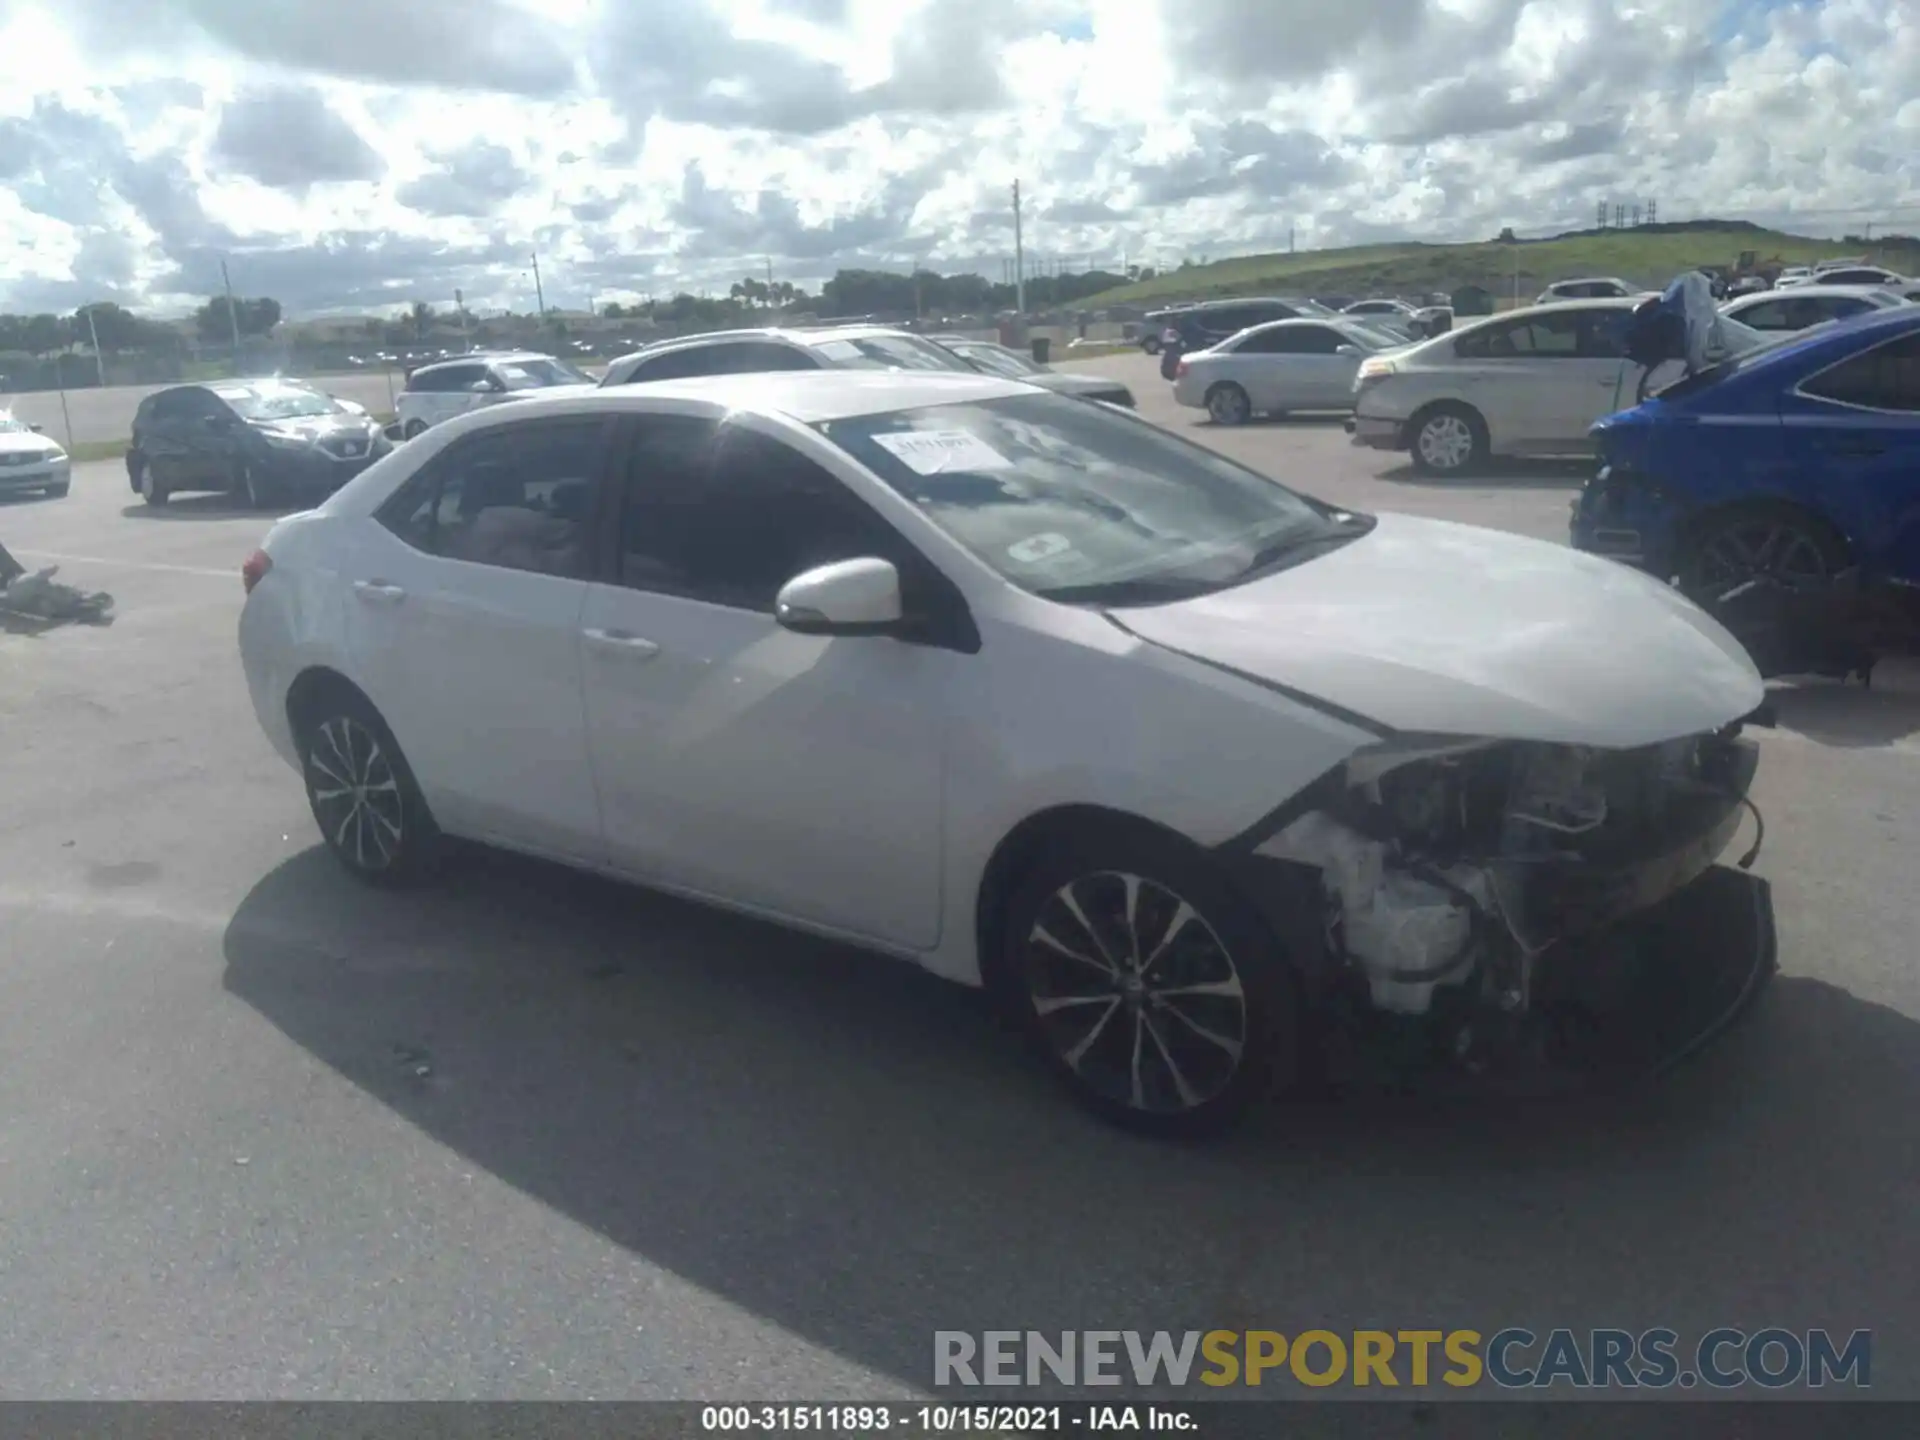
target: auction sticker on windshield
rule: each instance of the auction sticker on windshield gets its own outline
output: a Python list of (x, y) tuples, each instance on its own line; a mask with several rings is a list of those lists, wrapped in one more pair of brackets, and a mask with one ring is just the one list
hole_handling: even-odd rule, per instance
[(1027, 564), (1033, 564), (1058, 556), (1071, 549), (1071, 543), (1067, 537), (1052, 531), (1031, 536), (1008, 547), (1007, 553), (1013, 560)]
[(1001, 470), (1011, 468), (1011, 462), (972, 433), (964, 430), (916, 430), (873, 435), (873, 440), (901, 460), (918, 474), (929, 475), (951, 470), (968, 471)]

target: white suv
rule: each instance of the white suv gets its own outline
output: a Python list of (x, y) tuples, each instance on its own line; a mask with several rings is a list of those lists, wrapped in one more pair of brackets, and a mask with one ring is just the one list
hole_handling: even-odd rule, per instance
[(1592, 277), (1554, 282), (1536, 298), (1536, 304), (1546, 304), (1579, 299), (1602, 298), (1620, 298), (1645, 293), (1643, 287), (1636, 287), (1617, 277)]
[(405, 390), (396, 398), (396, 419), (402, 435), (409, 440), (439, 422), (474, 409), (531, 393), (566, 386), (592, 386), (593, 379), (566, 363), (536, 351), (475, 354), (418, 367), (409, 374)]

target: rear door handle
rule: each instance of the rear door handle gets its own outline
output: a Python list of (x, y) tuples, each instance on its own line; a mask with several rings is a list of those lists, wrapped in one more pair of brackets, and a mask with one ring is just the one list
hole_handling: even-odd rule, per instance
[(360, 580), (353, 583), (354, 591), (364, 602), (394, 604), (404, 600), (406, 593), (402, 587), (387, 582), (374, 580)]
[(648, 659), (658, 654), (660, 647), (656, 642), (623, 631), (589, 628), (582, 632), (583, 638), (594, 648), (610, 655), (617, 655), (638, 660)]

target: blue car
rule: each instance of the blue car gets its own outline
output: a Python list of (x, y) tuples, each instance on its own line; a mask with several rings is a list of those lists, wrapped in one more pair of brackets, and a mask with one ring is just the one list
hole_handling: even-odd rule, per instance
[(1915, 593), (1920, 584), (1920, 305), (1901, 305), (1817, 328), (1701, 371), (1592, 427), (1599, 466), (1573, 505), (1572, 545), (1636, 565), (1708, 605), (1758, 581), (1805, 593), (1844, 576), (1868, 590)]

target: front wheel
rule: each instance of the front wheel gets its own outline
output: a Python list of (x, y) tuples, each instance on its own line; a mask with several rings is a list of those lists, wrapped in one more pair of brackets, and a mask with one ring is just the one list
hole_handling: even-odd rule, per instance
[(45, 493), (48, 498), (65, 498), (70, 494), (70, 481), (48, 487)]
[(1151, 356), (1157, 355), (1161, 348), (1161, 343), (1157, 337), (1147, 337), (1140, 342), (1141, 348), (1146, 355)]
[(303, 774), (311, 810), (327, 847), (350, 874), (367, 883), (386, 886), (408, 883), (425, 874), (437, 849), (439, 835), (401, 750), (377, 710), (355, 692), (343, 687), (328, 692), (308, 703), (298, 725)]
[(412, 440), (425, 432), (427, 426), (419, 420), (415, 419), (407, 421), (402, 430), (403, 439)]
[(153, 507), (163, 506), (167, 503), (170, 493), (164, 484), (155, 477), (152, 464), (144, 461), (139, 467), (135, 480), (136, 489), (148, 506)]
[(1053, 844), (1011, 898), (1001, 960), (1007, 998), (1044, 1061), (1085, 1106), (1125, 1128), (1172, 1138), (1212, 1134), (1236, 1122), (1252, 1102), (1293, 1078), (1298, 1069), (1298, 1003), (1294, 980), (1273, 933), (1202, 856), (1155, 836), (1124, 836)]
[(1808, 589), (1824, 585), (1848, 565), (1846, 542), (1815, 517), (1789, 506), (1753, 506), (1709, 520), (1696, 532), (1682, 557), (1678, 574), (1679, 589), (1699, 603), (1714, 601), (1751, 581), (1771, 582), (1787, 588)]

